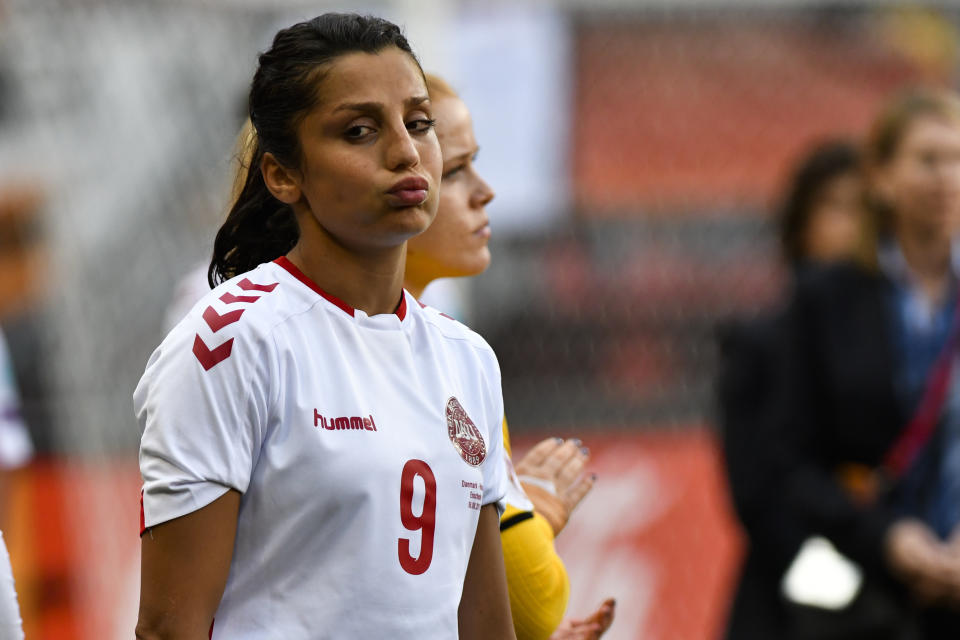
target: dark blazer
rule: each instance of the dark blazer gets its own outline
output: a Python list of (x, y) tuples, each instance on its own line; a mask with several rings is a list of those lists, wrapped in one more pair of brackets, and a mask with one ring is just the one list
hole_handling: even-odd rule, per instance
[(790, 622), (780, 590), (782, 576), (810, 532), (787, 511), (770, 507), (778, 503), (782, 490), (775, 429), (773, 425), (776, 408), (777, 384), (784, 330), (784, 319), (781, 313), (770, 313), (755, 319), (731, 321), (720, 326), (718, 331), (719, 361), (717, 385), (720, 433), (723, 445), (730, 492), (735, 510), (749, 541), (737, 589), (731, 606), (727, 634), (729, 640), (763, 640), (782, 637), (789, 632)]
[[(888, 499), (867, 507), (854, 503), (837, 480), (837, 469), (851, 463), (875, 469), (910, 417), (897, 398), (893, 384), (899, 364), (894, 346), (896, 329), (889, 301), (892, 285), (884, 275), (850, 264), (800, 273), (787, 308), (778, 315), (724, 329), (720, 337), (720, 414), (732, 498), (751, 543), (731, 612), (728, 636), (731, 640), (770, 638), (957, 638), (960, 616), (945, 611), (916, 609), (902, 585), (889, 573), (884, 560), (884, 538), (897, 516)], [(807, 610), (788, 605), (780, 595), (780, 580), (803, 540), (813, 534), (823, 535), (864, 569), (865, 585), (861, 596), (845, 616)], [(875, 622), (873, 630), (856, 635), (843, 629), (846, 624), (862, 630), (863, 619)]]
[(894, 347), (895, 326), (889, 302), (891, 284), (881, 273), (868, 271), (850, 263), (827, 269), (805, 272), (799, 279), (784, 321), (784, 341), (774, 420), (784, 474), (784, 507), (802, 518), (808, 526), (829, 538), (841, 551), (874, 575), (887, 575), (883, 555), (884, 537), (895, 516), (887, 504), (882, 501), (870, 508), (855, 505), (837, 481), (836, 472), (841, 465), (853, 463), (876, 469), (908, 419), (895, 394), (894, 379), (898, 364)]

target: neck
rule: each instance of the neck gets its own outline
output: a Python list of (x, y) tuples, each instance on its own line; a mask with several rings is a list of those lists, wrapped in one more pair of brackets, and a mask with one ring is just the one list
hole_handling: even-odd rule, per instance
[(404, 278), (403, 285), (406, 290), (417, 299), (421, 298), (424, 291), (427, 286), (431, 281), (430, 279), (418, 278), (413, 274), (406, 273)]
[(951, 266), (951, 240), (946, 234), (934, 233), (921, 229), (913, 229), (900, 225), (896, 231), (896, 238), (910, 271), (927, 294), (934, 300), (942, 299), (950, 280)]
[(438, 277), (434, 274), (444, 271), (428, 259), (421, 252), (411, 251), (408, 246), (404, 277), (404, 286), (415, 298), (419, 299), (428, 285)]
[(359, 253), (343, 246), (318, 225), (314, 228), (302, 228), (300, 240), (286, 257), (322, 289), (356, 309), (364, 311), (367, 315), (388, 314), (395, 311), (402, 295), (405, 244)]

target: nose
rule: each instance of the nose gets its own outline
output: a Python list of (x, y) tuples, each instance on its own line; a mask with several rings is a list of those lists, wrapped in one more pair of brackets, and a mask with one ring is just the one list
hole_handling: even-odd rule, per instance
[(482, 207), (488, 204), (495, 197), (495, 193), (488, 183), (478, 176), (477, 181), (477, 185), (471, 196), (471, 205), (476, 208)]
[(388, 168), (393, 171), (405, 169), (415, 166), (420, 163), (419, 153), (415, 143), (405, 126), (402, 122), (399, 127), (390, 132), (388, 143), (386, 149), (386, 163)]

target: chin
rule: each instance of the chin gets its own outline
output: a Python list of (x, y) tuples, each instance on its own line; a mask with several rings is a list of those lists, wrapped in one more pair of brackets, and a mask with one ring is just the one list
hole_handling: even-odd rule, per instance
[(397, 234), (404, 235), (404, 240), (419, 235), (428, 229), (433, 221), (433, 217), (426, 211), (418, 207), (410, 207), (412, 208), (396, 212), (391, 216), (392, 228)]
[(464, 264), (463, 272), (462, 276), (474, 276), (479, 275), (486, 271), (491, 262), (491, 257), (489, 252), (485, 247), (474, 259)]

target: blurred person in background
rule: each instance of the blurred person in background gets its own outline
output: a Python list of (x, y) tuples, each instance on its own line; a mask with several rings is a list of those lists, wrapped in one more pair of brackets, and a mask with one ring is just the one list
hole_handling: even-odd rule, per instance
[(432, 310), (421, 308), (402, 288), (406, 240), (427, 228), (436, 213), (442, 163), (422, 70), (398, 27), (382, 19), (348, 14), (327, 14), (280, 31), (260, 61), (250, 91), (250, 118), (257, 132), (257, 152), (240, 195), (217, 236), (209, 278), (220, 285), (178, 324), (153, 355), (133, 397), (143, 435), (139, 457), (144, 481), (141, 600), (137, 634), (141, 638), (381, 637), (514, 638), (500, 543), (498, 508), (508, 483), (502, 448), (503, 405), (495, 356), (479, 336)]
[[(0, 638), (18, 639), (23, 637), (22, 624), (11, 565), (2, 532), (10, 516), (10, 493), (13, 471), (28, 464), (34, 455), (33, 441), (21, 412), (21, 402), (12, 359), (4, 333), (0, 329)], [(4, 266), (9, 269), (3, 290), (6, 295), (15, 297), (18, 293), (23, 294), (23, 283), (12, 284), (22, 272), (30, 272), (29, 247), (30, 227), (29, 218), (39, 205), (41, 195), (31, 189), (12, 188), (0, 191), (0, 254), (5, 258)]]
[(26, 425), (21, 415), (19, 394), (14, 376), (14, 370), (5, 338), (0, 330), (0, 509), (5, 513), (8, 506), (8, 498), (9, 472), (28, 463), (33, 456), (33, 445)]
[[(727, 635), (731, 640), (768, 639), (786, 632), (788, 623), (779, 583), (805, 537), (798, 523), (782, 519), (774, 507), (779, 498), (778, 486), (770, 480), (777, 474), (776, 443), (772, 427), (776, 373), (782, 337), (782, 320), (778, 311), (768, 311), (755, 318), (727, 323), (719, 331), (721, 360), (718, 384), (721, 426), (730, 489), (735, 509), (750, 542), (730, 614)], [(782, 256), (792, 278), (805, 271), (854, 257), (860, 240), (864, 211), (859, 149), (846, 140), (829, 140), (816, 145), (798, 161), (786, 186), (777, 219)]]
[[(612, 622), (615, 602), (607, 600), (587, 619), (562, 621), (570, 592), (567, 572), (554, 547), (554, 538), (565, 526), (571, 514), (592, 487), (596, 476), (583, 474), (590, 453), (577, 439), (551, 438), (538, 443), (517, 465), (507, 493), (507, 508), (501, 518), (500, 529), (513, 618), (518, 640), (588, 640), (599, 638)], [(427, 74), (427, 85), (432, 100), (443, 161), (440, 202), (435, 220), (428, 229), (408, 242), (404, 285), (419, 300), (427, 286), (437, 278), (475, 276), (486, 270), (491, 259), (488, 243), (491, 231), (484, 207), (494, 198), (494, 192), (478, 173), (474, 163), (479, 150), (469, 110), (450, 85), (438, 76)], [(503, 433), (508, 467), (512, 468), (508, 428), (504, 420)]]
[(797, 610), (793, 635), (804, 638), (956, 638), (960, 624), (960, 379), (957, 364), (960, 251), (957, 234), (960, 217), (960, 99), (951, 92), (915, 90), (896, 96), (884, 107), (871, 128), (864, 151), (870, 210), (866, 236), (858, 260), (806, 275), (799, 281), (787, 312), (775, 420), (782, 473), (776, 484), (780, 494), (769, 517), (790, 525), (799, 523), (798, 533), (815, 532), (835, 546), (844, 562), (851, 560), (858, 576), (850, 603), (831, 611)]
[[(9, 470), (26, 464), (32, 456), (33, 450), (27, 429), (20, 415), (20, 404), (13, 373), (13, 367), (2, 331), (0, 331), (0, 471), (0, 509), (6, 512), (9, 480)], [(0, 638), (14, 640), (23, 638), (22, 625), (10, 559), (0, 530)]]

